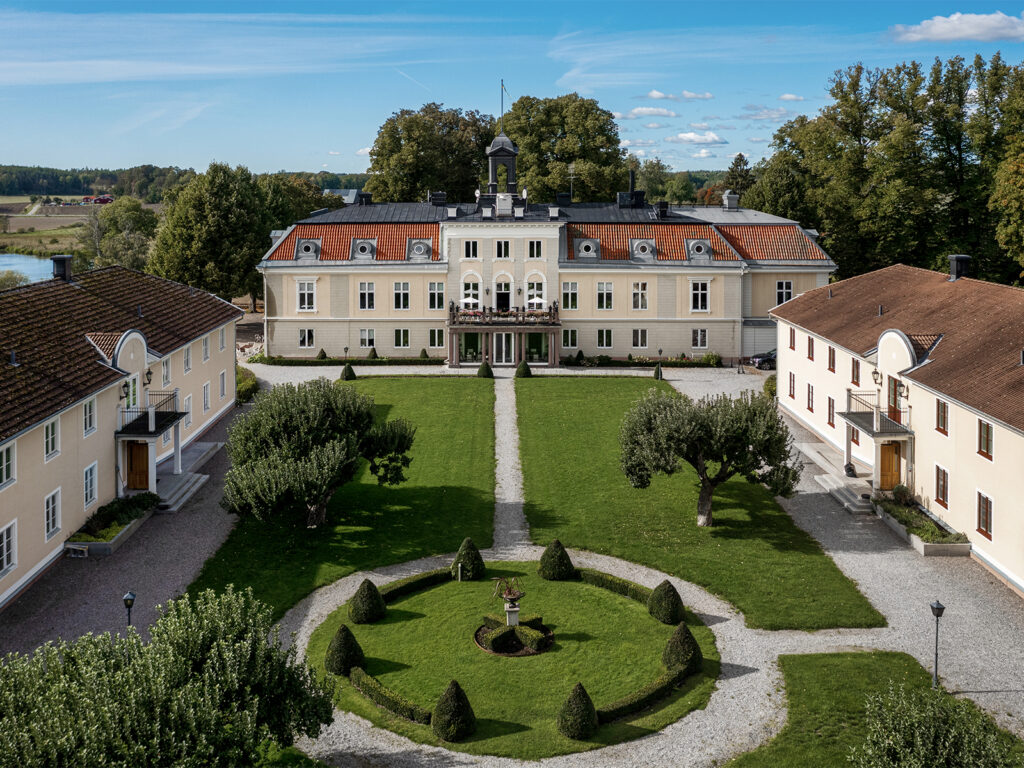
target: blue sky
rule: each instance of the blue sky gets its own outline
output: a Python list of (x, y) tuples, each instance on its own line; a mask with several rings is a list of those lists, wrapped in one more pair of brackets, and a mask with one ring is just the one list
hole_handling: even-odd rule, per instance
[(498, 114), (500, 77), (512, 95), (552, 96), (573, 91), (593, 97), (617, 115), (623, 141), (631, 152), (663, 159), (676, 169), (723, 168), (738, 151), (756, 160), (765, 154), (774, 129), (795, 114), (814, 114), (826, 101), (831, 72), (861, 60), (870, 66), (999, 52), (1011, 63), (1024, 59), (1024, 8), (986, 3), (908, 2), (539, 2), (359, 3), (87, 2), (6, 3), (0, 0), (0, 163), (70, 167), (122, 167), (145, 163), (203, 168), (213, 159), (257, 170), (363, 171), (379, 125), (394, 111), (431, 101)]

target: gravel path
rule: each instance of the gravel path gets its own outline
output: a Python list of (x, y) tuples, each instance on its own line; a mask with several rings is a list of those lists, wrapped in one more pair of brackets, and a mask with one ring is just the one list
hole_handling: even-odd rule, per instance
[(495, 454), (496, 458), (495, 479), (494, 552), (499, 553), (510, 553), (530, 544), (528, 526), (523, 509), (524, 505), (518, 433), (515, 382), (513, 378), (495, 378)]

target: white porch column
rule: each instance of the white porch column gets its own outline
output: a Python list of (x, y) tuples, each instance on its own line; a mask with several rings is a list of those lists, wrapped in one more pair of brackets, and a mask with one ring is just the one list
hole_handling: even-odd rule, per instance
[(178, 475), (182, 474), (181, 446), (180, 433), (180, 421), (174, 424), (173, 429), (173, 474)]
[(116, 496), (120, 498), (124, 497), (126, 490), (122, 472), (123, 462), (122, 461), (126, 443), (123, 441), (115, 441), (116, 486)]
[(880, 441), (872, 438), (874, 455), (874, 461), (872, 471), (872, 486), (874, 490), (879, 490), (881, 486), (880, 480), (882, 447)]
[(845, 442), (844, 461), (844, 465), (852, 464), (852, 427), (847, 423), (845, 430)]
[(147, 441), (148, 471), (148, 490), (153, 493), (157, 492), (156, 454), (156, 443), (154, 439)]

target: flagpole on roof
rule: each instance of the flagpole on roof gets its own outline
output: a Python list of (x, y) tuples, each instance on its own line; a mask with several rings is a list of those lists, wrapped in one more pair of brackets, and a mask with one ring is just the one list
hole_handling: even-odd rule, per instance
[(503, 102), (505, 91), (503, 77), (500, 81), (501, 87), (501, 94), (500, 92), (501, 100), (500, 123), (500, 133), (503, 133), (503, 119), (504, 109)]

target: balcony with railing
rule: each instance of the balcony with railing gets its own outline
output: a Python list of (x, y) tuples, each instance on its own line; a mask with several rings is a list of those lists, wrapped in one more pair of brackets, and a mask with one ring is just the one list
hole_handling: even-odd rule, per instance
[(449, 306), (448, 323), (449, 327), (500, 326), (542, 327), (560, 326), (558, 303), (553, 303), (546, 308), (523, 308), (515, 307), (505, 310), (489, 307), (475, 308), (458, 306), (452, 301)]
[(178, 410), (177, 392), (160, 392), (148, 391), (147, 396), (148, 404), (119, 408), (119, 428), (116, 434), (120, 436), (133, 437), (151, 437), (167, 431), (186, 414)]
[(837, 414), (851, 425), (870, 437), (880, 437), (895, 438), (911, 435), (911, 407), (908, 405), (902, 408), (893, 408), (878, 402), (878, 393), (874, 391), (865, 392), (848, 392), (847, 409)]

